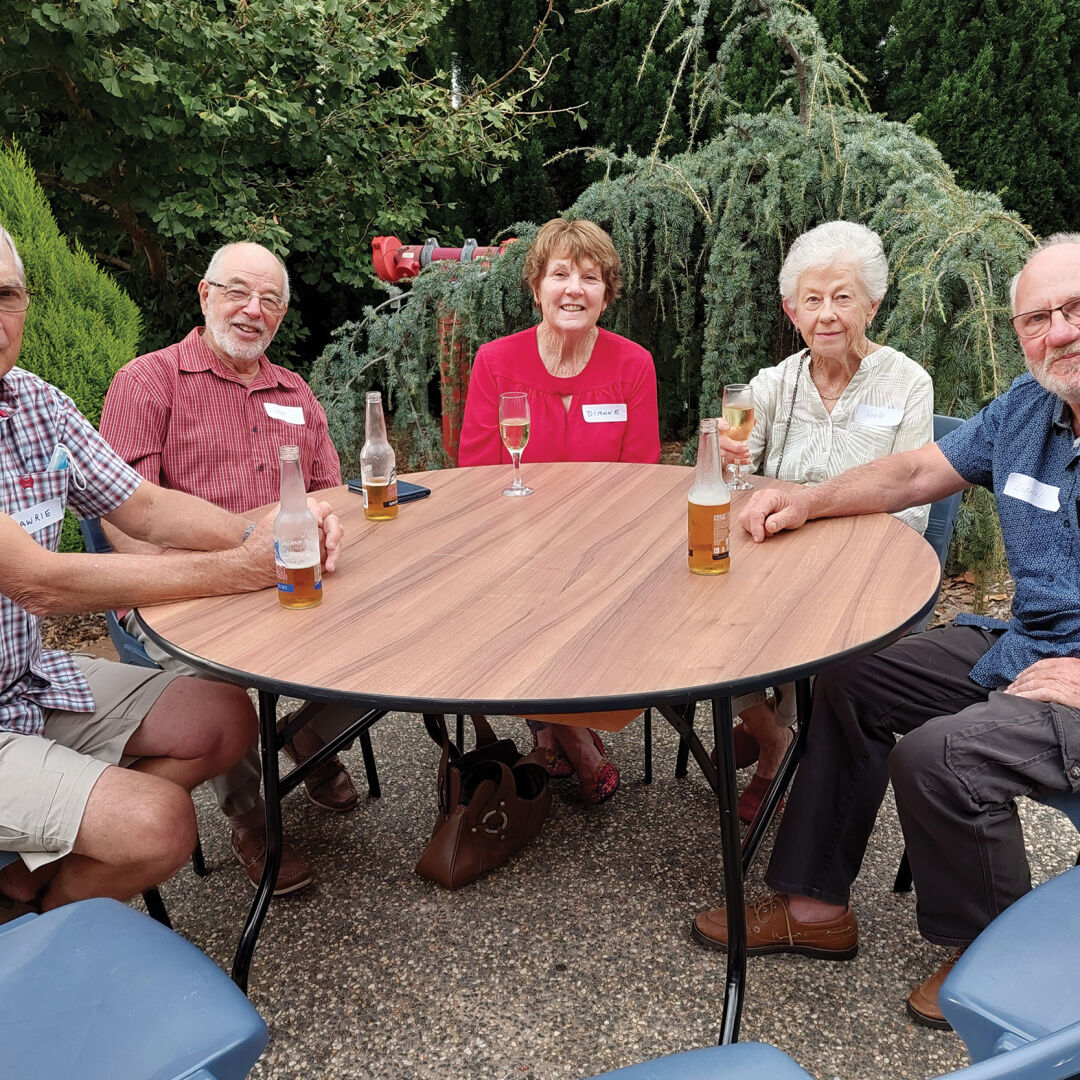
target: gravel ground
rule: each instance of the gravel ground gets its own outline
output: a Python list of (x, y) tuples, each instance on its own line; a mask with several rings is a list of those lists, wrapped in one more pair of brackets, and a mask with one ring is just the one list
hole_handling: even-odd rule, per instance
[[(607, 741), (624, 779), (616, 798), (598, 808), (580, 803), (573, 782), (556, 782), (552, 815), (539, 837), (509, 866), (456, 893), (445, 892), (412, 873), (434, 817), (436, 752), (416, 718), (391, 714), (372, 732), (384, 794), (347, 815), (327, 815), (296, 792), (284, 805), (286, 829), (313, 861), (318, 877), (312, 888), (274, 902), (252, 965), (251, 998), (271, 1027), (271, 1044), (252, 1076), (266, 1078), (296, 1077), (539, 1080), (582, 1077), (677, 1050), (712, 1044), (718, 1035), (724, 971), (723, 956), (693, 944), (688, 929), (696, 911), (723, 901), (714, 800), (700, 776), (672, 779), (676, 740), (665, 724), (655, 724), (655, 780), (645, 786), (640, 722)], [(851, 963), (830, 963), (783, 956), (750, 960), (742, 1036), (779, 1045), (817, 1077), (922, 1079), (959, 1068), (967, 1059), (958, 1037), (913, 1025), (902, 1008), (907, 991), (936, 967), (945, 952), (920, 940), (914, 926), (914, 896), (890, 892), (902, 841), (889, 796), (852, 897), (863, 930), (860, 955)], [(188, 868), (162, 890), (178, 930), (228, 969), (252, 891), (226, 844), (226, 830), (207, 790), (197, 794), (204, 849), (213, 873), (201, 881)], [(1036, 882), (1071, 866), (1078, 846), (1075, 831), (1062, 815), (1026, 801), (1022, 807)], [(764, 894), (760, 864), (751, 871), (747, 895)], [(525, 742), (524, 725), (504, 719), (495, 726)], [(344, 755), (355, 777), (364, 776), (358, 751)]]
[[(434, 818), (437, 753), (417, 718), (392, 713), (372, 731), (384, 797), (367, 799), (359, 751), (343, 754), (362, 792), (360, 807), (348, 815), (327, 814), (295, 792), (284, 805), (286, 830), (316, 866), (314, 886), (273, 903), (251, 969), (251, 998), (271, 1028), (271, 1042), (252, 1077), (411, 1080), (549, 1080), (579, 1078), (667, 1053), (712, 1044), (718, 1036), (724, 972), (724, 956), (698, 947), (688, 933), (695, 912), (723, 901), (715, 802), (701, 776), (672, 779), (676, 739), (664, 722), (654, 724), (655, 782), (644, 785), (641, 723), (606, 740), (623, 778), (618, 795), (600, 808), (581, 803), (572, 781), (554, 782), (553, 813), (538, 838), (509, 866), (456, 893), (447, 893), (412, 873)], [(968, 1061), (958, 1037), (913, 1025), (903, 1010), (904, 997), (945, 955), (915, 933), (914, 894), (895, 895), (890, 888), (903, 843), (889, 794), (852, 896), (861, 926), (861, 953), (849, 964), (780, 956), (750, 960), (741, 1037), (777, 1044), (818, 1078), (921, 1080), (954, 1070)], [(205, 787), (195, 794), (210, 876), (201, 880), (187, 868), (162, 890), (177, 929), (227, 969), (253, 892), (228, 847), (224, 822)], [(1035, 882), (1063, 872), (1076, 858), (1077, 835), (1063, 815), (1024, 800), (1021, 807)], [(48, 628), (52, 644), (85, 647), (101, 624), (56, 622)], [(940, 618), (971, 606), (972, 583), (950, 578), (939, 606)], [(496, 719), (496, 728), (526, 746), (527, 732), (518, 720)], [(1008, 583), (988, 589), (994, 614), (1007, 607)], [(760, 858), (747, 880), (747, 896), (764, 895)], [(107, 654), (107, 639), (89, 647)]]

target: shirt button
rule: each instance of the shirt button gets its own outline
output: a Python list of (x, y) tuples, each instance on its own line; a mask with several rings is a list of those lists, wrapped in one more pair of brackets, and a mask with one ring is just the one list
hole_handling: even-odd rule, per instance
[(260, 464), (258, 467), (258, 471), (264, 471), (264, 465)]
[(259, 429), (258, 428), (257, 426), (256, 426), (252, 428), (252, 432), (257, 433)]
[(1080, 779), (1080, 765), (1073, 765), (1070, 770), (1070, 776), (1074, 779)]

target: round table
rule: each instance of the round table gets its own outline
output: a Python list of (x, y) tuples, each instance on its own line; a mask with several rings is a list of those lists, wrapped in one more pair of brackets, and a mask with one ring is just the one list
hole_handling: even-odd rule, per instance
[[(700, 744), (690, 747), (718, 792), (726, 892), (733, 919), (722, 1039), (736, 1038), (746, 958), (737, 927), (742, 909), (742, 870), (731, 745), (729, 696), (781, 682), (802, 680), (802, 714), (807, 706), (806, 680), (824, 667), (894, 641), (932, 608), (941, 579), (938, 558), (918, 533), (886, 514), (824, 519), (756, 545), (736, 523), (743, 492), (733, 499), (730, 573), (721, 576), (690, 574), (686, 554), (686, 496), (693, 474), (685, 467), (620, 463), (524, 464), (533, 496), (513, 499), (500, 495), (511, 476), (507, 465), (419, 473), (408, 478), (431, 488), (431, 497), (403, 505), (394, 521), (366, 521), (361, 498), (344, 487), (323, 492), (346, 526), (345, 548), (338, 571), (324, 578), (324, 600), (313, 610), (284, 610), (271, 590), (140, 608), (139, 619), (160, 646), (203, 671), (259, 690), (268, 831), (267, 867), (238, 952), (233, 977), (246, 986), (247, 970), (280, 859), (280, 794), (355, 733), (355, 727), (279, 782), (274, 708), (278, 693), (316, 701), (351, 701), (372, 711), (356, 725), (367, 727), (386, 712), (511, 714), (659, 707), (693, 745), (692, 703), (711, 699), (722, 767), (713, 771)], [(779, 484), (753, 476), (755, 486)]]

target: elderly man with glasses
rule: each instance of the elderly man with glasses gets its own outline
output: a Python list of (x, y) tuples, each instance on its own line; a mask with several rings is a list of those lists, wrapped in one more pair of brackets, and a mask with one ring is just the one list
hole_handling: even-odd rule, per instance
[[(934, 445), (891, 456), (792, 493), (755, 492), (740, 520), (757, 542), (816, 517), (901, 510), (980, 484), (995, 493), (1015, 595), (1009, 624), (963, 615), (952, 625), (905, 638), (875, 655), (854, 660), (820, 675), (814, 688), (812, 729), (765, 876), (775, 895), (748, 910), (748, 954), (790, 952), (822, 959), (851, 960), (858, 950), (858, 929), (848, 898), (888, 783), (891, 779), (918, 897), (917, 926), (927, 940), (953, 949), (942, 965), (908, 996), (908, 1011), (919, 1023), (946, 1028), (937, 993), (958, 954), (992, 919), (1032, 887), (1015, 797), (1040, 792), (1074, 793), (1080, 790), (1080, 234), (1058, 234), (1036, 249), (1012, 284), (1013, 322), (1029, 368), (1000, 398)], [(720, 907), (697, 915), (692, 934), (704, 945), (727, 948), (726, 911)]]
[[(0, 923), (33, 908), (47, 909), (95, 895), (126, 899), (168, 878), (190, 856), (197, 834), (190, 789), (233, 765), (255, 739), (255, 713), (244, 691), (221, 683), (44, 649), (40, 632), (41, 616), (265, 588), (275, 583), (271, 515), (256, 523), (181, 492), (163, 490), (128, 467), (61, 391), (17, 366), (30, 299), (23, 266), (11, 236), (0, 226), (0, 542), (4, 552), (0, 575), (0, 848), (21, 857), (0, 871)], [(63, 516), (68, 506), (81, 516), (99, 516), (145, 542), (179, 549), (168, 561), (132, 555), (103, 558), (57, 552)], [(311, 502), (324, 528), (327, 571), (336, 561), (342, 530), (327, 505)]]
[[(280, 444), (297, 444), (307, 491), (341, 484), (340, 462), (330, 437), (324, 411), (301, 376), (269, 361), (265, 354), (285, 315), (290, 297), (287, 270), (277, 256), (257, 243), (233, 243), (216, 251), (197, 289), (206, 325), (192, 330), (181, 342), (132, 360), (116, 374), (105, 399), (99, 431), (135, 470), (161, 486), (194, 494), (238, 514), (277, 501), (279, 489), (278, 462)], [(211, 782), (220, 806), (231, 824), (231, 847), (254, 885), (260, 881), (264, 864), (266, 835), (259, 756), (254, 747), (232, 770)], [(336, 755), (305, 779), (309, 799), (326, 810), (345, 812), (358, 804), (356, 788)], [(307, 759), (353, 720), (356, 709), (324, 705), (286, 748), (295, 761)], [(313, 881), (311, 865), (287, 839), (274, 894), (279, 895), (299, 890)], [(197, 674), (150, 641), (132, 615), (124, 625), (142, 641), (150, 657), (167, 669)], [(106, 529), (116, 551), (148, 550), (115, 530)]]

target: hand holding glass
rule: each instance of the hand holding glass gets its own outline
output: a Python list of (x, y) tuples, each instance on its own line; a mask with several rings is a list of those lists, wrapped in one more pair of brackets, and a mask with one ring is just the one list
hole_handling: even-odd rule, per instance
[(506, 496), (524, 496), (532, 494), (533, 490), (522, 483), (520, 472), (520, 464), (522, 453), (529, 439), (530, 423), (530, 414), (527, 394), (523, 392), (508, 392), (500, 395), (499, 410), (500, 438), (513, 460), (514, 476), (512, 485), (501, 492)]
[[(745, 442), (749, 437), (755, 423), (755, 410), (752, 389), (748, 384), (728, 384), (723, 388), (722, 409), (722, 416), (729, 426), (728, 437), (738, 442)], [(751, 484), (741, 478), (742, 465), (736, 463), (733, 467), (733, 478), (729, 486), (733, 490), (748, 490), (752, 488)]]

